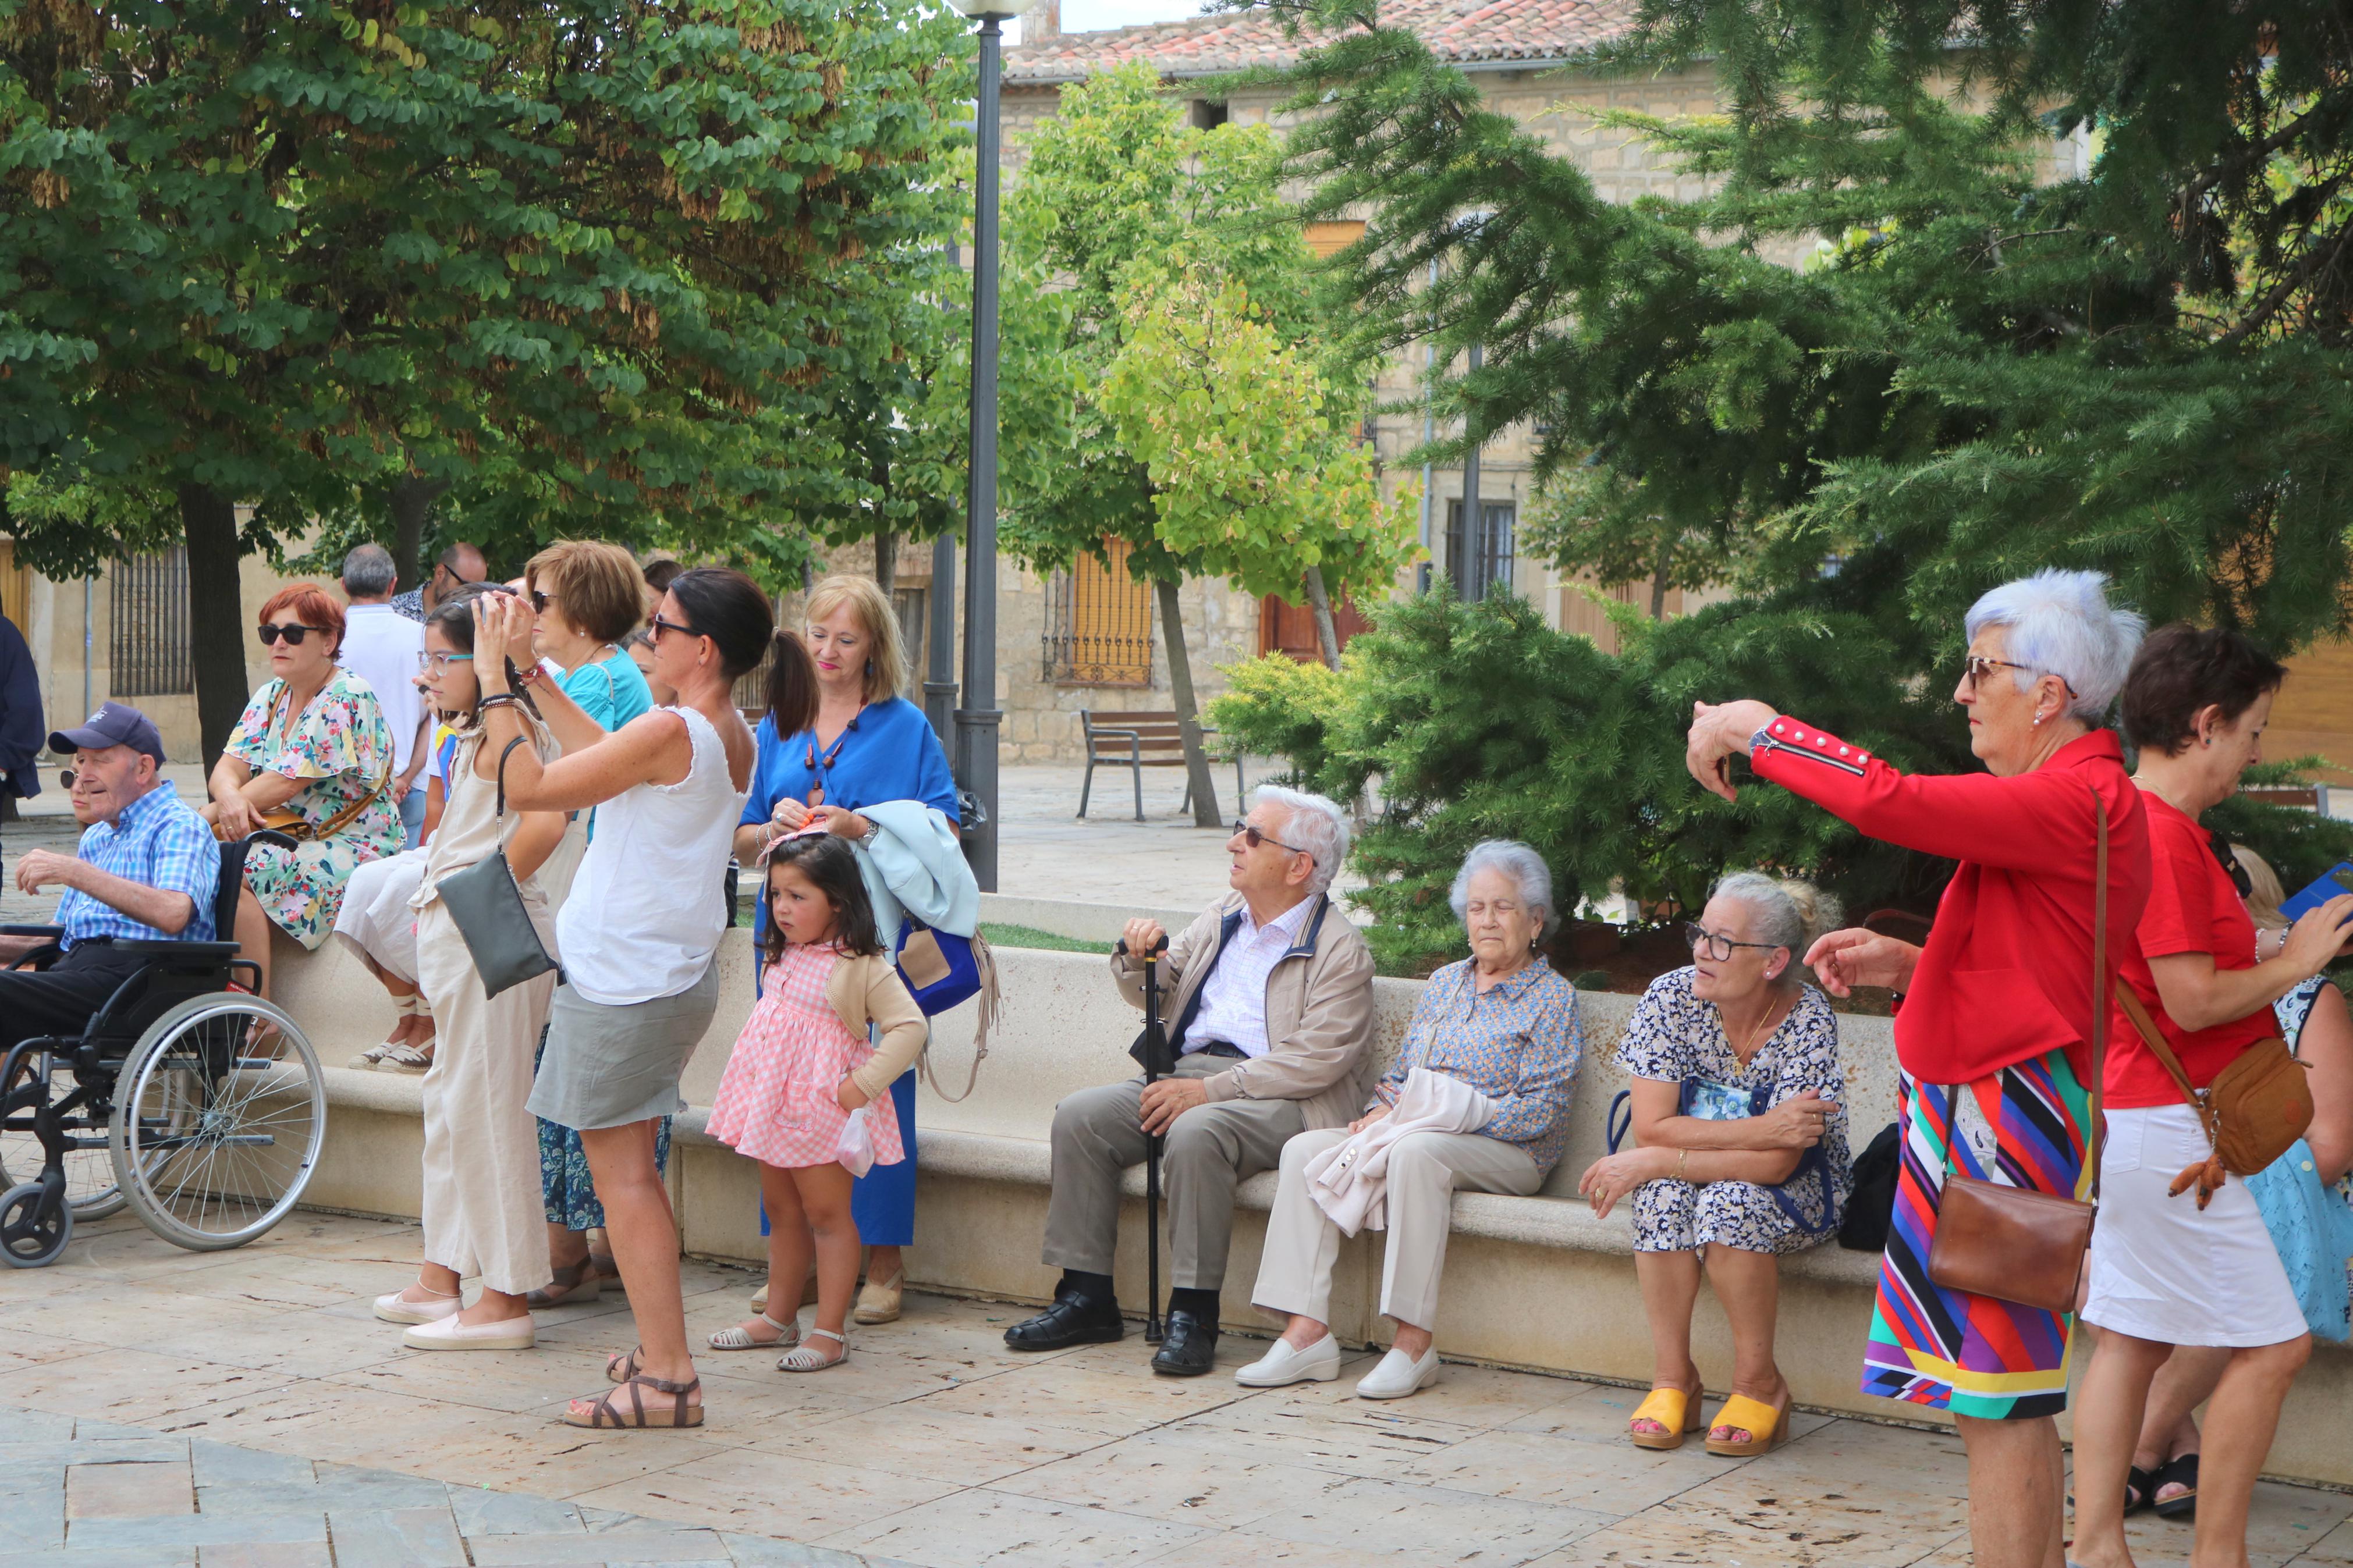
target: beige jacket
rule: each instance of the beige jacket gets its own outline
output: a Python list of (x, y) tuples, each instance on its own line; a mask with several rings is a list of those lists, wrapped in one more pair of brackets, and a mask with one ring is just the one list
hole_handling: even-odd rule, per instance
[[(1268, 976), (1265, 1012), (1269, 1052), (1200, 1079), (1211, 1102), (1240, 1099), (1300, 1100), (1308, 1130), (1344, 1126), (1362, 1113), (1371, 1080), (1373, 958), (1355, 926), (1333, 908), (1327, 895), (1317, 894), (1298, 942), (1280, 958)], [(1158, 963), (1160, 995), (1173, 1050), (1183, 1051), (1182, 1030), (1193, 1018), (1200, 988), (1245, 906), (1240, 893), (1230, 893), (1172, 940)], [(1142, 960), (1114, 952), (1111, 963), (1124, 996), (1142, 1009)]]
[(888, 956), (843, 956), (835, 963), (826, 985), (827, 1000), (854, 1038), (868, 1039), (870, 1020), (880, 1026), (875, 1054), (849, 1076), (871, 1100), (887, 1094), (892, 1084), (911, 1067), (927, 1041), (927, 1023)]

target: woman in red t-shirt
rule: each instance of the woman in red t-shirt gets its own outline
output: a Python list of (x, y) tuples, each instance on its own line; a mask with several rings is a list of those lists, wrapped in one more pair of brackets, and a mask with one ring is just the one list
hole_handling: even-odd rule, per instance
[[(2083, 1319), (2101, 1331), (2078, 1400), (2075, 1428), (2076, 1537), (2071, 1557), (2089, 1568), (2129, 1568), (2123, 1521), (2127, 1475), (2151, 1380), (2177, 1345), (2226, 1346), (2232, 1351), (2205, 1421), (2194, 1558), (2200, 1562), (2243, 1561), (2247, 1510), (2288, 1386), (2310, 1352), (2306, 1321), (2253, 1195), (2243, 1183), (2226, 1184), (2202, 1211), (2192, 1195), (2168, 1196), (2174, 1177), (2211, 1152), (2200, 1119), (2158, 1057), (2119, 1008), (2110, 1018), (2101, 1201)], [(2194, 1085), (2202, 1089), (2247, 1047), (2278, 1032), (2271, 1004), (2335, 959), (2353, 928), (2353, 894), (2335, 899), (2292, 927), (2278, 955), (2262, 962), (2227, 841), (2199, 825), (2199, 816), (2235, 793), (2242, 772), (2260, 758), (2261, 735), (2286, 669), (2237, 634), (2174, 625), (2149, 636), (2135, 660), (2122, 700), (2126, 731), (2140, 750), (2136, 780), (2147, 805), (2152, 889), (2122, 973)]]

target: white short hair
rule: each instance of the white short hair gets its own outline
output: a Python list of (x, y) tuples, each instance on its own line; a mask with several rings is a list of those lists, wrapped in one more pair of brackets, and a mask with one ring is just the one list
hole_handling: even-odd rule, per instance
[(1551, 874), (1542, 856), (1525, 842), (1490, 839), (1476, 844), (1465, 858), (1451, 886), (1449, 902), (1459, 918), (1466, 918), (1470, 883), (1480, 871), (1493, 869), (1502, 873), (1513, 882), (1525, 907), (1540, 914), (1537, 941), (1548, 936), (1557, 924)]
[(2028, 689), (2042, 674), (2056, 675), (2073, 692), (2068, 712), (2090, 724), (2101, 723), (2122, 688), (2147, 625), (2143, 616), (2130, 610), (2110, 606), (2106, 595), (2107, 576), (2097, 572), (2047, 569), (1989, 590), (1972, 605), (1965, 620), (1966, 635), (1972, 642), (1988, 627), (2004, 627), (2008, 659), (2028, 668), (2011, 672), (2021, 691)]
[(1323, 795), (1264, 784), (1252, 792), (1253, 805), (1275, 805), (1286, 811), (1282, 840), (1311, 856), (1314, 864), (1307, 884), (1311, 894), (1327, 889), (1348, 854), (1350, 837), (1347, 816), (1336, 803)]
[(1722, 877), (1711, 890), (1710, 899), (1726, 898), (1746, 904), (1757, 915), (1756, 934), (1770, 944), (1788, 949), (1793, 957), (1777, 980), (1785, 986), (1795, 987), (1804, 978), (1803, 956), (1814, 940), (1838, 925), (1843, 917), (1841, 900), (1807, 882), (1753, 871), (1739, 871)]

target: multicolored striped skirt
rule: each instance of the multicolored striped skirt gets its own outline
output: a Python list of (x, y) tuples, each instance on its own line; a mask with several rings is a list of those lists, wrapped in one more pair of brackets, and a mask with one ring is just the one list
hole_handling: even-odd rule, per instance
[(2090, 1100), (2063, 1052), (2053, 1052), (1956, 1088), (1902, 1081), (1905, 1136), (1895, 1196), (1865, 1360), (1862, 1391), (1991, 1421), (2053, 1416), (2065, 1407), (2072, 1316), (1941, 1288), (1929, 1281), (1927, 1268), (1950, 1146), (1952, 1168), (1969, 1177), (2081, 1198), (2089, 1193), (2084, 1161)]

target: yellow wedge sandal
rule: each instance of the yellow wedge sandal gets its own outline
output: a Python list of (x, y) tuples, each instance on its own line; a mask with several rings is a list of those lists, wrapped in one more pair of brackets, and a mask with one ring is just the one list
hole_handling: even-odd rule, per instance
[[(1653, 1450), (1672, 1450), (1681, 1447), (1689, 1433), (1700, 1430), (1700, 1395), (1676, 1387), (1652, 1389), (1629, 1419), (1629, 1436), (1635, 1447)], [(1649, 1432), (1634, 1430), (1634, 1423), (1646, 1420), (1655, 1423), (1663, 1431)]]
[[(1777, 1404), (1771, 1406), (1736, 1393), (1720, 1409), (1708, 1428), (1711, 1435), (1704, 1442), (1706, 1452), (1722, 1457), (1753, 1457), (1766, 1453), (1786, 1438), (1789, 1397), (1786, 1390)], [(1711, 1434), (1722, 1426), (1747, 1432), (1747, 1439), (1738, 1441), (1718, 1439)]]

